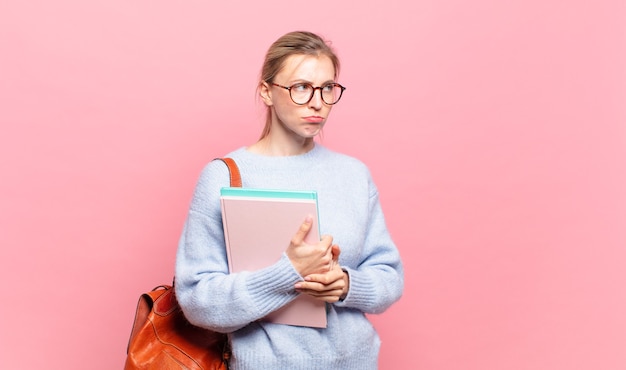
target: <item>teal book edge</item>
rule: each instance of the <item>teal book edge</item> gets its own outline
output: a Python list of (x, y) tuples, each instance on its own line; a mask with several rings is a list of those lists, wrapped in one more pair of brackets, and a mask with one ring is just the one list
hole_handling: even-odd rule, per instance
[(256, 198), (291, 199), (317, 200), (317, 193), (313, 191), (285, 190), (262, 189), (233, 187), (225, 187), (221, 189), (220, 193), (221, 197), (228, 196)]

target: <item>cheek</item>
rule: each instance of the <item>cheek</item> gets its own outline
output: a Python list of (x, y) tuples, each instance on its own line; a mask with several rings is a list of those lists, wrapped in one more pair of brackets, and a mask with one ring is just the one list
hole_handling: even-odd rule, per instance
[(274, 104), (273, 106), (275, 113), (282, 117), (287, 117), (292, 116), (297, 113), (297, 112), (300, 107), (295, 105), (290, 101), (289, 102), (279, 101), (274, 100)]
[(271, 108), (273, 112), (274, 119), (280, 122), (284, 125), (289, 125), (293, 118), (295, 113), (293, 108), (286, 106), (282, 104), (277, 104), (276, 101)]

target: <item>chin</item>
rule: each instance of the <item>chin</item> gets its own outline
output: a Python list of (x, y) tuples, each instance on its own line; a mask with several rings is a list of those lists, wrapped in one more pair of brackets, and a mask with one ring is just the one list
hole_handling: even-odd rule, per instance
[(302, 138), (307, 139), (312, 139), (319, 135), (320, 131), (316, 131), (315, 133), (307, 133), (300, 135)]
[(309, 129), (305, 129), (301, 134), (302, 137), (309, 138), (313, 138), (318, 135), (320, 134), (322, 126), (318, 126), (317, 127)]

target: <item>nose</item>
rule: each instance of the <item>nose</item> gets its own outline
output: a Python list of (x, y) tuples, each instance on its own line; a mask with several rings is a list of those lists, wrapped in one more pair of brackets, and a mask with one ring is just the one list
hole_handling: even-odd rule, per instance
[(316, 110), (320, 110), (322, 108), (323, 104), (322, 95), (322, 91), (320, 87), (318, 87), (314, 89), (312, 98), (310, 99), (308, 106)]

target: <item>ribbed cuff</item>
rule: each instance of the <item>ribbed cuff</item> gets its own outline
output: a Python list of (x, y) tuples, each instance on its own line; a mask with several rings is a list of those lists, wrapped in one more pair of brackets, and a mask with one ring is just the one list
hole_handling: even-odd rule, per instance
[(367, 307), (376, 301), (375, 297), (371, 288), (371, 282), (368, 282), (366, 275), (360, 274), (354, 270), (346, 267), (341, 267), (349, 276), (349, 288), (346, 297), (342, 300), (333, 304), (339, 307)]
[(295, 291), (294, 285), (298, 282), (302, 280), (302, 278), (293, 267), (287, 256), (283, 254), (280, 260), (275, 264), (263, 269), (253, 272), (248, 275), (246, 280), (247, 288), (252, 299), (263, 315), (268, 314), (283, 306), (296, 298), (300, 294)]

